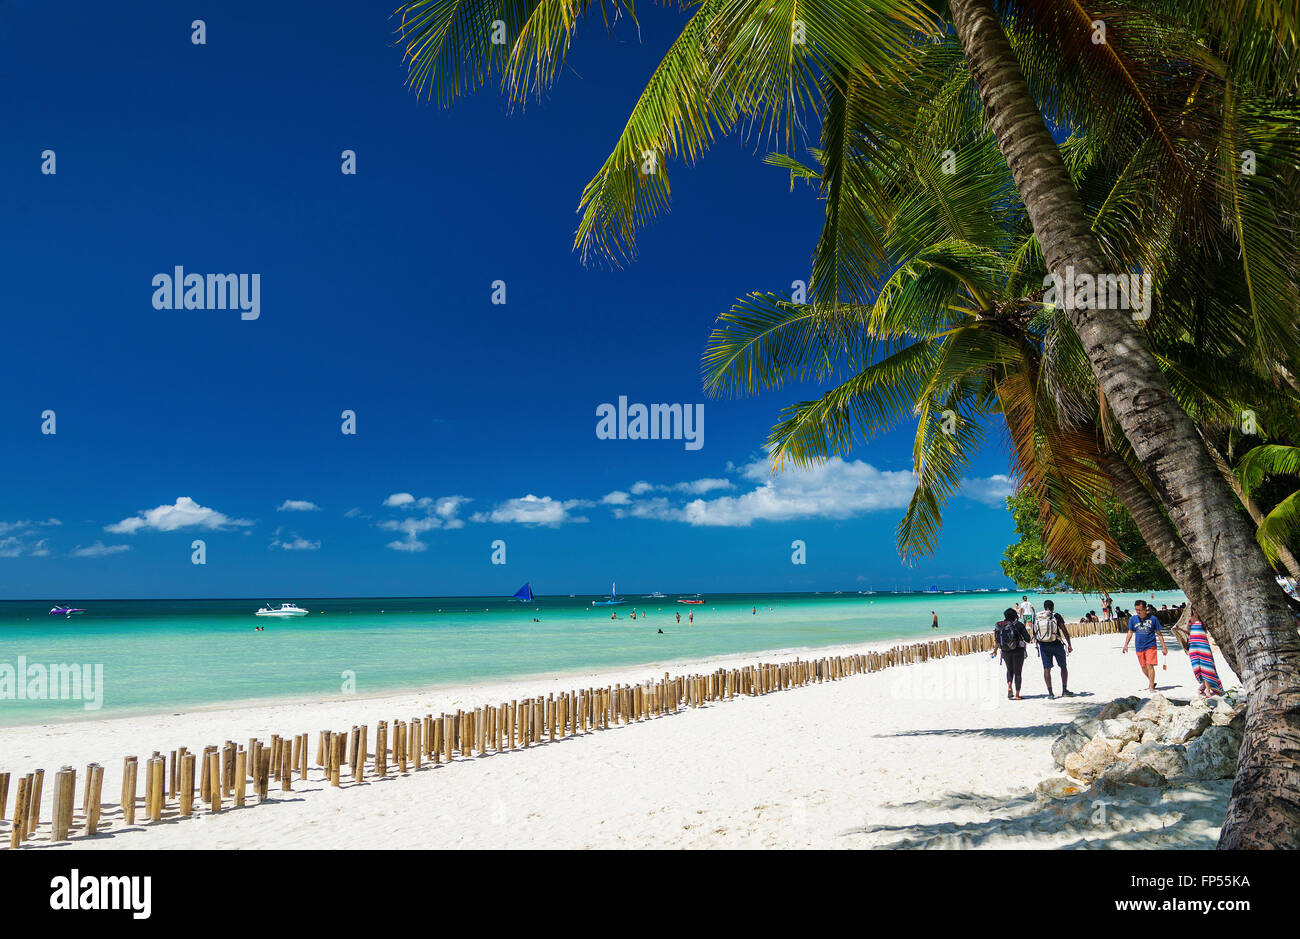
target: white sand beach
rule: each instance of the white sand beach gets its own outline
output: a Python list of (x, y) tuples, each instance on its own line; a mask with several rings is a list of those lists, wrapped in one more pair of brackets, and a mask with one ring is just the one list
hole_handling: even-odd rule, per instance
[[(41, 830), (25, 849), (48, 849), (52, 774), (65, 764), (78, 770), (77, 809), (85, 765), (95, 760), (104, 766), (104, 833), (66, 843), (79, 849), (290, 848), (713, 848), (1032, 847), (1213, 848), (1232, 780), (1169, 790), (1142, 789), (1105, 807), (1035, 798), (1035, 785), (1059, 774), (1049, 750), (1059, 726), (1118, 697), (1144, 693), (1145, 683), (1132, 653), (1121, 655), (1122, 634), (1079, 639), (1069, 661), (1072, 698), (1047, 699), (1036, 656), (1025, 665), (1025, 701), (1007, 701), (1001, 664), (981, 654), (952, 657), (702, 707), (516, 751), (478, 756), (383, 779), (331, 788), (317, 768), (285, 794), (273, 783), (269, 801), (210, 815), (196, 798), (194, 818), (176, 820), (173, 804), (162, 822), (124, 827), (117, 802), (123, 757), (258, 737), (310, 732), (313, 758), (317, 731), (467, 708), (550, 692), (713, 670), (718, 667), (867, 651), (870, 644), (775, 654), (748, 654), (692, 663), (650, 665), (584, 676), (485, 684), (382, 697), (220, 709), (0, 729), (0, 770), (15, 774), (8, 801), (12, 813), (17, 774), (45, 768)], [(1170, 699), (1196, 695), (1186, 654), (1172, 650), (1157, 682)], [(1239, 684), (1219, 657), (1220, 674), (1228, 688)], [(0, 843), (8, 845), (9, 822), (0, 822)]]

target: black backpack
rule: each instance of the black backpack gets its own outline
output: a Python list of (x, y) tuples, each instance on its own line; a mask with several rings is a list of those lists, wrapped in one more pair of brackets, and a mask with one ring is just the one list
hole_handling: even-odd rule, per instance
[(1015, 651), (1019, 646), (1019, 639), (1015, 626), (1015, 621), (1000, 621), (995, 627), (995, 638), (998, 649), (1005, 652)]

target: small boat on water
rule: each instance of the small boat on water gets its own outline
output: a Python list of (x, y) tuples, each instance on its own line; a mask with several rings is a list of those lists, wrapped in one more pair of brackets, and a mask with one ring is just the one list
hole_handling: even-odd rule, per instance
[(534, 600), (534, 596), (529, 582), (526, 582), (516, 593), (509, 598), (509, 602), (530, 602)]
[(592, 606), (598, 607), (623, 605), (626, 601), (621, 598), (616, 598), (615, 593), (615, 583), (611, 583), (611, 592), (608, 600), (597, 600), (592, 602)]
[(68, 616), (82, 614), (87, 611), (83, 609), (74, 608), (64, 605), (57, 605), (49, 611), (49, 615), (61, 615)]
[(667, 596), (657, 591), (649, 595), (646, 595), (645, 598), (652, 599), (665, 599)]
[(700, 605), (706, 602), (702, 599), (695, 599), (679, 598), (677, 601), (678, 603), (694, 605)]
[(300, 607), (293, 603), (282, 603), (279, 608), (273, 608), (269, 602), (265, 606), (256, 611), (255, 615), (260, 616), (285, 617), (295, 617), (308, 615), (308, 611)]

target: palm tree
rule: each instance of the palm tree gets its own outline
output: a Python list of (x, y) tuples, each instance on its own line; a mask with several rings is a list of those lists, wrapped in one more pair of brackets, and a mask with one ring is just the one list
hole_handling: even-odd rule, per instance
[[(1142, 332), (1124, 310), (1105, 300), (1070, 306), (1070, 319), (1114, 416), (1161, 496), (1174, 524), (1233, 629), (1236, 651), (1251, 702), (1233, 795), (1220, 842), (1224, 847), (1296, 846), (1300, 841), (1300, 805), (1289, 795), (1300, 781), (1300, 642), (1288, 608), (1250, 526), (1236, 511), (1233, 495), (1210, 458), (1192, 421), (1178, 406), (1164, 378), (1154, 367)], [(1014, 177), (1050, 272), (1064, 278), (1070, 270), (1097, 276), (1113, 271), (1098, 239), (1089, 226), (1080, 199), (991, 0), (950, 0), (953, 23), (983, 101), (990, 127)], [(1092, 21), (1070, 20), (1078, 4), (1023, 3), (1024, 12), (1064, 29), (1064, 44), (1079, 57), (1093, 29)], [(1153, 112), (1156, 133), (1167, 130)], [(1108, 43), (1103, 55), (1114, 56), (1114, 43)], [(1227, 173), (1234, 173), (1236, 150)]]
[[(916, 108), (898, 108), (899, 90), (959, 113), (971, 78), (1049, 271), (1056, 275), (1153, 270), (1166, 294), (1194, 295), (1204, 284), (1187, 275), (1187, 248), (1224, 242), (1221, 217), (1245, 267), (1257, 349), (1268, 354), (1286, 377), (1296, 370), (1294, 251), (1295, 212), (1277, 198), (1297, 188), (1293, 128), (1256, 120), (1239, 104), (1256, 87), (1274, 95), (1295, 85), (1297, 21), (1293, 3), (1271, 15), (1265, 2), (1236, 4), (1232, 14), (1202, 11), (1192, 0), (1156, 0), (1141, 14), (1098, 2), (1116, 26), (1105, 43), (1091, 42), (1092, 21), (1078, 1), (1008, 0), (1003, 21), (989, 0), (950, 0), (950, 21), (906, 0), (703, 0), (649, 82), (606, 162), (583, 194), (576, 244), (585, 256), (625, 257), (635, 252), (636, 227), (662, 209), (668, 197), (667, 157), (693, 159), (718, 135), (745, 125), (789, 139), (811, 117), (819, 118), (827, 221), (814, 255), (810, 300), (831, 322), (872, 299), (876, 285), (890, 273), (880, 225), (890, 211), (881, 178), (891, 165), (925, 156), (908, 126)], [(1067, 308), (1069, 322), (1112, 415), (1228, 622), (1252, 704), (1224, 846), (1296, 844), (1300, 809), (1287, 794), (1297, 783), (1294, 756), (1300, 749), (1300, 643), (1252, 530), (1164, 376), (1153, 364), (1142, 328), (1111, 302)], [(415, 0), (402, 10), (411, 84), (418, 90), (437, 84), (444, 101), (498, 73), (512, 100), (549, 85), (587, 1)], [(1091, 144), (1151, 174), (1129, 178), (1161, 196), (1134, 222), (1144, 236), (1119, 246), (1091, 231), (1081, 197), (1040, 110), (1040, 103), (1089, 131)], [(944, 72), (924, 66), (952, 52), (938, 38), (952, 25), (970, 76), (928, 81)], [(1260, 129), (1262, 178), (1244, 181), (1235, 170), (1250, 125)], [(490, 44), (487, 26), (500, 19), (508, 44)], [(616, 1), (611, 10), (631, 14), (631, 3)]]
[[(1062, 313), (1041, 303), (1042, 264), (1021, 207), (1003, 202), (1005, 167), (987, 135), (961, 151), (966, 173), (946, 175), (922, 162), (889, 189), (902, 204), (887, 227), (896, 268), (871, 305), (837, 318), (773, 294), (751, 294), (721, 316), (704, 357), (706, 390), (716, 394), (750, 394), (811, 375), (838, 383), (818, 398), (788, 407), (768, 440), (773, 461), (806, 465), (844, 454), (879, 431), (918, 417), (914, 459), (919, 481), (897, 534), (903, 557), (929, 554), (936, 544), (942, 507), (957, 488), (970, 456), (982, 441), (986, 417), (1002, 418), (1011, 439), (1016, 474), (1038, 503), (1049, 557), (1079, 585), (1106, 587), (1106, 565), (1097, 565), (1099, 545), (1107, 565), (1124, 561), (1109, 533), (1103, 498), (1117, 496), (1156, 555), (1200, 612), (1235, 671), (1235, 654), (1212, 594), (1153, 496), (1107, 411), (1101, 410), (1087, 363)], [(1241, 350), (1223, 352), (1212, 364), (1189, 343), (1161, 342), (1157, 361), (1184, 399), (1203, 413), (1234, 411), (1233, 388), (1206, 376), (1231, 374), (1227, 366)], [(768, 161), (791, 170), (792, 178), (815, 179), (819, 171), (774, 154)], [(1102, 199), (1093, 228), (1106, 229), (1120, 200)], [(998, 219), (1002, 228), (971, 232), (965, 219)], [(866, 363), (873, 338), (889, 346), (886, 355)], [(938, 244), (914, 247), (917, 231), (943, 239)], [(981, 245), (958, 237), (965, 232), (986, 242)]]
[[(1266, 476), (1300, 476), (1300, 447), (1282, 444), (1265, 444), (1254, 448), (1243, 455), (1236, 470), (1243, 491), (1248, 496), (1257, 489)], [(1289, 494), (1265, 515), (1261, 513), (1257, 535), (1260, 545), (1271, 560), (1279, 560), (1287, 545), (1300, 531), (1300, 490)]]

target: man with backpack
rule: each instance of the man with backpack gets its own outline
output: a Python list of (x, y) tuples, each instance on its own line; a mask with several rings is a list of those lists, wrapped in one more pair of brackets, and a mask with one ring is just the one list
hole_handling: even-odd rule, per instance
[(1063, 617), (1054, 611), (1054, 601), (1046, 600), (1043, 605), (1044, 609), (1035, 614), (1033, 620), (1033, 637), (1038, 646), (1044, 672), (1044, 678), (1050, 700), (1054, 698), (1051, 670), (1054, 662), (1060, 667), (1062, 688), (1061, 697), (1072, 697), (1073, 693), (1068, 690), (1068, 671), (1066, 663), (1066, 651), (1072, 652), (1072, 644)]
[(1009, 608), (1004, 611), (1004, 619), (996, 624), (994, 632), (995, 650), (990, 657), (996, 656), (1000, 651), (1006, 670), (1008, 699), (1022, 700), (1020, 693), (1022, 682), (1022, 671), (1027, 652), (1027, 644), (1032, 640), (1014, 608)]

